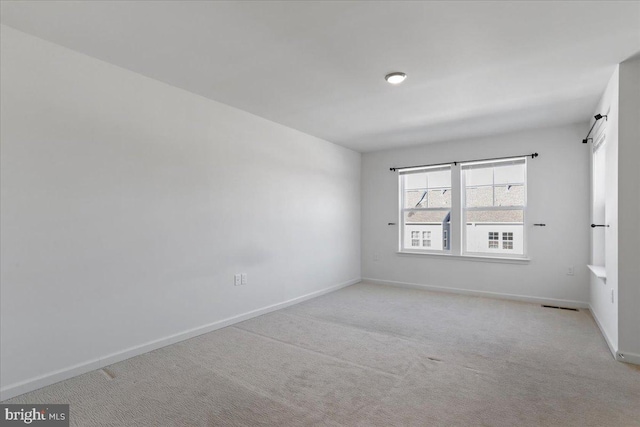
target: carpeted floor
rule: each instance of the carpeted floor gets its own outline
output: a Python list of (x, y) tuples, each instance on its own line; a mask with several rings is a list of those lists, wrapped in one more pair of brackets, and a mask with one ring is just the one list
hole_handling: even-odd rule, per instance
[(577, 312), (549, 309), (533, 304), (389, 287), (361, 283), (304, 303), (148, 353), (13, 399), (5, 403), (71, 403), (71, 425), (84, 426), (541, 426), (640, 426), (640, 367), (614, 361), (588, 310)]

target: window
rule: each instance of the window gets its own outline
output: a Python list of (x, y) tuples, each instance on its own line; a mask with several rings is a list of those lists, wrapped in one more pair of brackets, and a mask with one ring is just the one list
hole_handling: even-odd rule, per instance
[[(399, 169), (400, 211), (400, 230), (399, 239), (400, 251), (421, 252), (451, 252), (455, 255), (486, 256), (524, 258), (526, 254), (525, 235), (525, 217), (527, 202), (527, 188), (526, 179), (527, 157), (460, 163), (442, 166)], [(452, 223), (452, 206), (455, 209)]]
[(451, 166), (404, 171), (400, 173), (401, 209), (401, 249), (438, 251), (449, 250), (449, 245), (445, 236), (449, 229), (451, 202), (452, 198), (451, 185)]
[(503, 232), (502, 235), (503, 245), (503, 249), (513, 250), (513, 232)]
[[(591, 209), (591, 222), (595, 224), (607, 224), (606, 206), (607, 195), (606, 176), (606, 167), (607, 163), (606, 156), (606, 122), (600, 121), (596, 123), (602, 123), (596, 130), (592, 152), (592, 186)], [(605, 261), (606, 235), (605, 228), (595, 228), (591, 234), (592, 244), (591, 261), (592, 265), (601, 266), (607, 266)]]
[(424, 231), (423, 234), (423, 246), (426, 247), (431, 247), (431, 231)]
[(489, 232), (488, 243), (488, 247), (493, 249), (495, 248), (499, 248), (499, 233), (497, 232)]
[[(526, 203), (526, 158), (504, 161), (486, 162), (462, 164), (463, 205), (464, 235), (463, 249), (467, 253), (496, 253), (516, 255), (524, 255), (524, 218)], [(502, 245), (500, 246), (499, 238), (502, 234)], [(485, 242), (486, 236), (488, 236), (488, 246)]]
[(412, 231), (411, 234), (411, 246), (414, 247), (418, 247), (419, 245), (419, 237), (420, 235), (419, 231)]

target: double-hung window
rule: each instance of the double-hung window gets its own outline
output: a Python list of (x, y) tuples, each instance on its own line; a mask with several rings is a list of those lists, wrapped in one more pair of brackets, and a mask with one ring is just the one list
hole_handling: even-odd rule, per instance
[(401, 209), (401, 230), (400, 243), (402, 250), (415, 251), (447, 251), (451, 248), (448, 236), (450, 232), (451, 186), (451, 166), (427, 168), (402, 171), (400, 175)]
[(474, 254), (493, 254), (521, 256), (525, 255), (524, 224), (526, 204), (526, 158), (504, 161), (481, 162), (462, 164), (463, 205), (464, 241), (463, 248), (465, 253)]
[(400, 231), (399, 236), (401, 252), (436, 252), (453, 255), (465, 256), (526, 258), (525, 217), (527, 202), (527, 190), (526, 179), (527, 157), (457, 163), (441, 166), (399, 169), (400, 211)]

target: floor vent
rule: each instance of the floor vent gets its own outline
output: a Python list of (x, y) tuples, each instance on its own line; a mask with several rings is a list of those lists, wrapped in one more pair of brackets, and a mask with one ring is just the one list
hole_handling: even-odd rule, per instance
[(576, 311), (580, 311), (576, 308), (565, 307), (546, 305), (542, 305), (542, 307), (546, 308), (550, 308), (563, 310)]

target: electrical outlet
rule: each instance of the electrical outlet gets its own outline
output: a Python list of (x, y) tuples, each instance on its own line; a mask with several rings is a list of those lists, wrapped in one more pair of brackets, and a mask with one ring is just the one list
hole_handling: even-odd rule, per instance
[(379, 261), (380, 257), (379, 253), (378, 251), (374, 251), (373, 256), (373, 261)]
[(234, 286), (240, 286), (242, 284), (241, 281), (241, 275), (239, 274), (235, 274), (234, 277)]
[(247, 273), (241, 273), (241, 285), (247, 285)]
[(611, 289), (611, 303), (614, 303), (614, 289)]
[(566, 274), (572, 276), (574, 275), (574, 266), (569, 266), (567, 269), (567, 270)]

